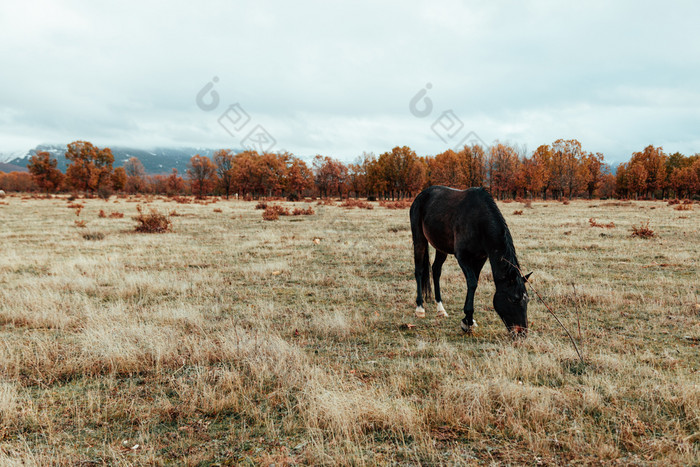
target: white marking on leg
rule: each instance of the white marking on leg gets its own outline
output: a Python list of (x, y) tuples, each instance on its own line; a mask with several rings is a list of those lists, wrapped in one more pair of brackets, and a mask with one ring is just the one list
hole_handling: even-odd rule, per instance
[(478, 327), (478, 326), (477, 322), (473, 319), (472, 318), (473, 323), (473, 327)]
[(425, 318), (425, 309), (421, 306), (417, 306), (415, 313), (416, 317), (421, 318)]
[(438, 302), (437, 305), (437, 317), (448, 317), (448, 314), (445, 309), (442, 303), (443, 302)]

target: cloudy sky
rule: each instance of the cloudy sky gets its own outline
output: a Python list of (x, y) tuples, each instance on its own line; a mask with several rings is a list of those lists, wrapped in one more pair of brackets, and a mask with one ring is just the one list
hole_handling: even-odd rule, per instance
[(191, 146), (239, 148), (253, 143), (302, 155), (325, 154), (350, 162), (365, 151), (379, 154), (397, 145), (409, 145), (420, 155), (434, 154), (464, 142), (502, 140), (531, 150), (560, 138), (577, 138), (587, 151), (602, 152), (610, 163), (622, 161), (648, 144), (662, 145), (667, 152), (700, 153), (700, 2), (588, 1), (461, 2), (457, 1), (408, 2), (354, 1), (350, 2), (216, 1), (111, 2), (25, 0), (0, 4), (0, 153), (30, 148), (41, 143), (65, 143), (82, 138), (101, 146)]

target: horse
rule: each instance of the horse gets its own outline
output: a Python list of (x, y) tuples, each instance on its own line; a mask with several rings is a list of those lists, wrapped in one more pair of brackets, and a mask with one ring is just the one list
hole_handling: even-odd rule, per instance
[(525, 335), (527, 331), (527, 306), (529, 299), (525, 285), (531, 273), (523, 277), (521, 273), (510, 231), (492, 196), (483, 187), (460, 190), (442, 186), (431, 186), (420, 193), (413, 202), (410, 209), (410, 218), (414, 252), (415, 274), (417, 292), (415, 316), (425, 318), (424, 300), (430, 300), (430, 270), (429, 243), (436, 249), (432, 271), (438, 317), (448, 317), (442, 302), (439, 283), (442, 267), (449, 253), (455, 256), (465, 276), (468, 288), (460, 327), (465, 332), (471, 332), (477, 325), (473, 318), (474, 307), (473, 303), (479, 275), (488, 257), (496, 289), (493, 299), (493, 306), (508, 330), (514, 335)]

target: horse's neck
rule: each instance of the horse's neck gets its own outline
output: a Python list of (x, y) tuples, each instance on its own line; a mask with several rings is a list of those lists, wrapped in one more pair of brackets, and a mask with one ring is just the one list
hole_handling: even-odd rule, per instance
[(512, 274), (512, 267), (507, 263), (505, 257), (504, 259), (505, 251), (503, 250), (496, 250), (489, 253), (489, 258), (494, 282), (498, 288), (503, 282), (509, 279)]

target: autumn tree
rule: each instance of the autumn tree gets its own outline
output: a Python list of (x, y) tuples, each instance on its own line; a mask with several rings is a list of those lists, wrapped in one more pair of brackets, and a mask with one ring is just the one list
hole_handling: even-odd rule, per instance
[(601, 177), (600, 185), (598, 189), (599, 193), (602, 198), (610, 198), (614, 196), (616, 188), (616, 176), (609, 172), (605, 172)]
[(627, 185), (630, 192), (635, 194), (635, 198), (647, 191), (648, 187), (647, 182), (648, 174), (643, 164), (637, 163), (630, 163), (630, 164), (626, 171)]
[(232, 176), (233, 186), (233, 190), (244, 196), (253, 193), (254, 188), (259, 157), (258, 152), (249, 150), (238, 153), (234, 156)]
[(234, 173), (233, 169), (234, 157), (231, 150), (226, 149), (222, 149), (215, 152), (214, 157), (214, 162), (216, 165), (216, 172), (221, 190), (225, 193), (226, 197), (228, 200), (234, 186)]
[(328, 156), (315, 155), (312, 166), (314, 175), (314, 181), (321, 197), (326, 197), (335, 192), (337, 195), (342, 197), (347, 179), (348, 173), (347, 167), (341, 162)]
[(387, 183), (384, 177), (383, 171), (378, 159), (374, 154), (370, 154), (362, 160), (363, 170), (365, 174), (365, 191), (369, 199), (373, 199), (386, 191)]
[(256, 190), (269, 196), (280, 196), (285, 185), (285, 177), (287, 169), (287, 161), (290, 157), (290, 154), (286, 153), (277, 154), (273, 153), (263, 153), (257, 162), (257, 183)]
[(670, 176), (668, 180), (668, 186), (674, 193), (676, 197), (685, 197), (689, 198), (695, 195), (700, 195), (700, 154), (688, 157), (680, 155), (680, 157), (676, 156), (677, 153), (668, 157), (675, 159), (670, 165)]
[(533, 154), (532, 156), (523, 160), (520, 169), (520, 179), (519, 184), (525, 192), (525, 194), (530, 193), (530, 196), (541, 193), (545, 190), (546, 178), (546, 169), (544, 164)]
[(396, 198), (409, 197), (423, 188), (426, 180), (426, 167), (423, 161), (421, 161), (413, 150), (406, 146), (400, 147), (396, 146), (390, 152), (386, 152), (379, 156), (377, 163), (383, 177), (385, 194), (390, 195), (392, 199)]
[(645, 193), (647, 197), (655, 197), (658, 191), (663, 197), (666, 186), (666, 168), (668, 156), (663, 151), (662, 147), (656, 147), (649, 145), (643, 151), (633, 153), (629, 163), (631, 168), (636, 165), (640, 165), (644, 170), (639, 169), (635, 169), (636, 174), (646, 173), (646, 178), (638, 183), (641, 188), (639, 194)]
[(182, 177), (178, 175), (178, 170), (175, 168), (173, 168), (171, 173), (165, 181), (165, 186), (166, 194), (170, 196), (184, 193), (186, 186), (185, 182)]
[(461, 166), (463, 177), (463, 185), (466, 187), (476, 187), (483, 186), (486, 178), (485, 171), (485, 165), (486, 153), (483, 147), (474, 143), (472, 146), (466, 145), (457, 154)]
[(459, 155), (449, 148), (448, 150), (442, 153), (438, 154), (428, 162), (430, 173), (430, 183), (433, 185), (441, 185), (461, 189), (466, 188), (466, 179), (464, 171), (464, 167), (460, 159)]
[(214, 164), (208, 157), (197, 154), (190, 159), (188, 166), (187, 173), (193, 193), (199, 198), (203, 198), (207, 194), (211, 192), (216, 185), (216, 167)]
[(118, 167), (112, 172), (111, 177), (111, 187), (116, 191), (122, 191), (125, 187), (127, 182), (127, 178), (126, 171), (124, 167)]
[(126, 190), (130, 193), (142, 193), (146, 191), (146, 171), (143, 165), (139, 159), (135, 157), (131, 157), (124, 165), (125, 174), (127, 178), (125, 186)]
[(27, 192), (36, 191), (38, 187), (35, 182), (33, 177), (30, 173), (24, 172), (14, 172), (6, 173), (0, 172), (0, 190), (6, 191)]
[(552, 151), (550, 145), (540, 145), (535, 151), (531, 157), (532, 161), (532, 169), (533, 176), (540, 176), (540, 183), (533, 184), (533, 193), (536, 187), (540, 189), (542, 194), (542, 198), (546, 200), (548, 191), (552, 188), (553, 182), (553, 176), (552, 172), (553, 168), (552, 157)]
[(587, 191), (589, 199), (592, 199), (594, 193), (601, 184), (603, 176), (607, 166), (604, 162), (603, 155), (602, 153), (584, 153), (581, 162), (581, 181)]
[(42, 151), (35, 154), (30, 158), (30, 162), (27, 167), (39, 189), (47, 194), (57, 190), (60, 186), (64, 177), (61, 171), (57, 169), (57, 160), (51, 157), (50, 152)]
[(583, 153), (581, 143), (575, 139), (568, 140), (558, 139), (552, 145), (552, 159), (555, 177), (554, 178), (555, 185), (563, 196), (565, 190), (568, 191), (568, 197), (571, 197), (581, 188), (580, 163)]
[(516, 176), (519, 170), (520, 162), (516, 150), (512, 146), (499, 143), (492, 145), (489, 151), (490, 183), (490, 188), (493, 194), (501, 198), (507, 193), (515, 196), (516, 184)]
[(66, 173), (66, 177), (69, 184), (75, 189), (86, 192), (90, 191), (93, 192), (102, 187), (109, 187), (111, 184), (111, 176), (113, 168), (114, 156), (109, 148), (100, 149), (89, 142), (83, 141), (76, 141), (69, 144), (65, 156), (70, 163)]
[(621, 163), (616, 167), (615, 182), (615, 191), (618, 197), (626, 198), (629, 194), (628, 175), (628, 163)]
[(314, 179), (312, 170), (307, 165), (304, 161), (296, 157), (291, 157), (288, 163), (285, 179), (285, 189), (288, 194), (289, 199), (296, 200), (304, 196), (304, 193), (313, 188), (314, 184)]

